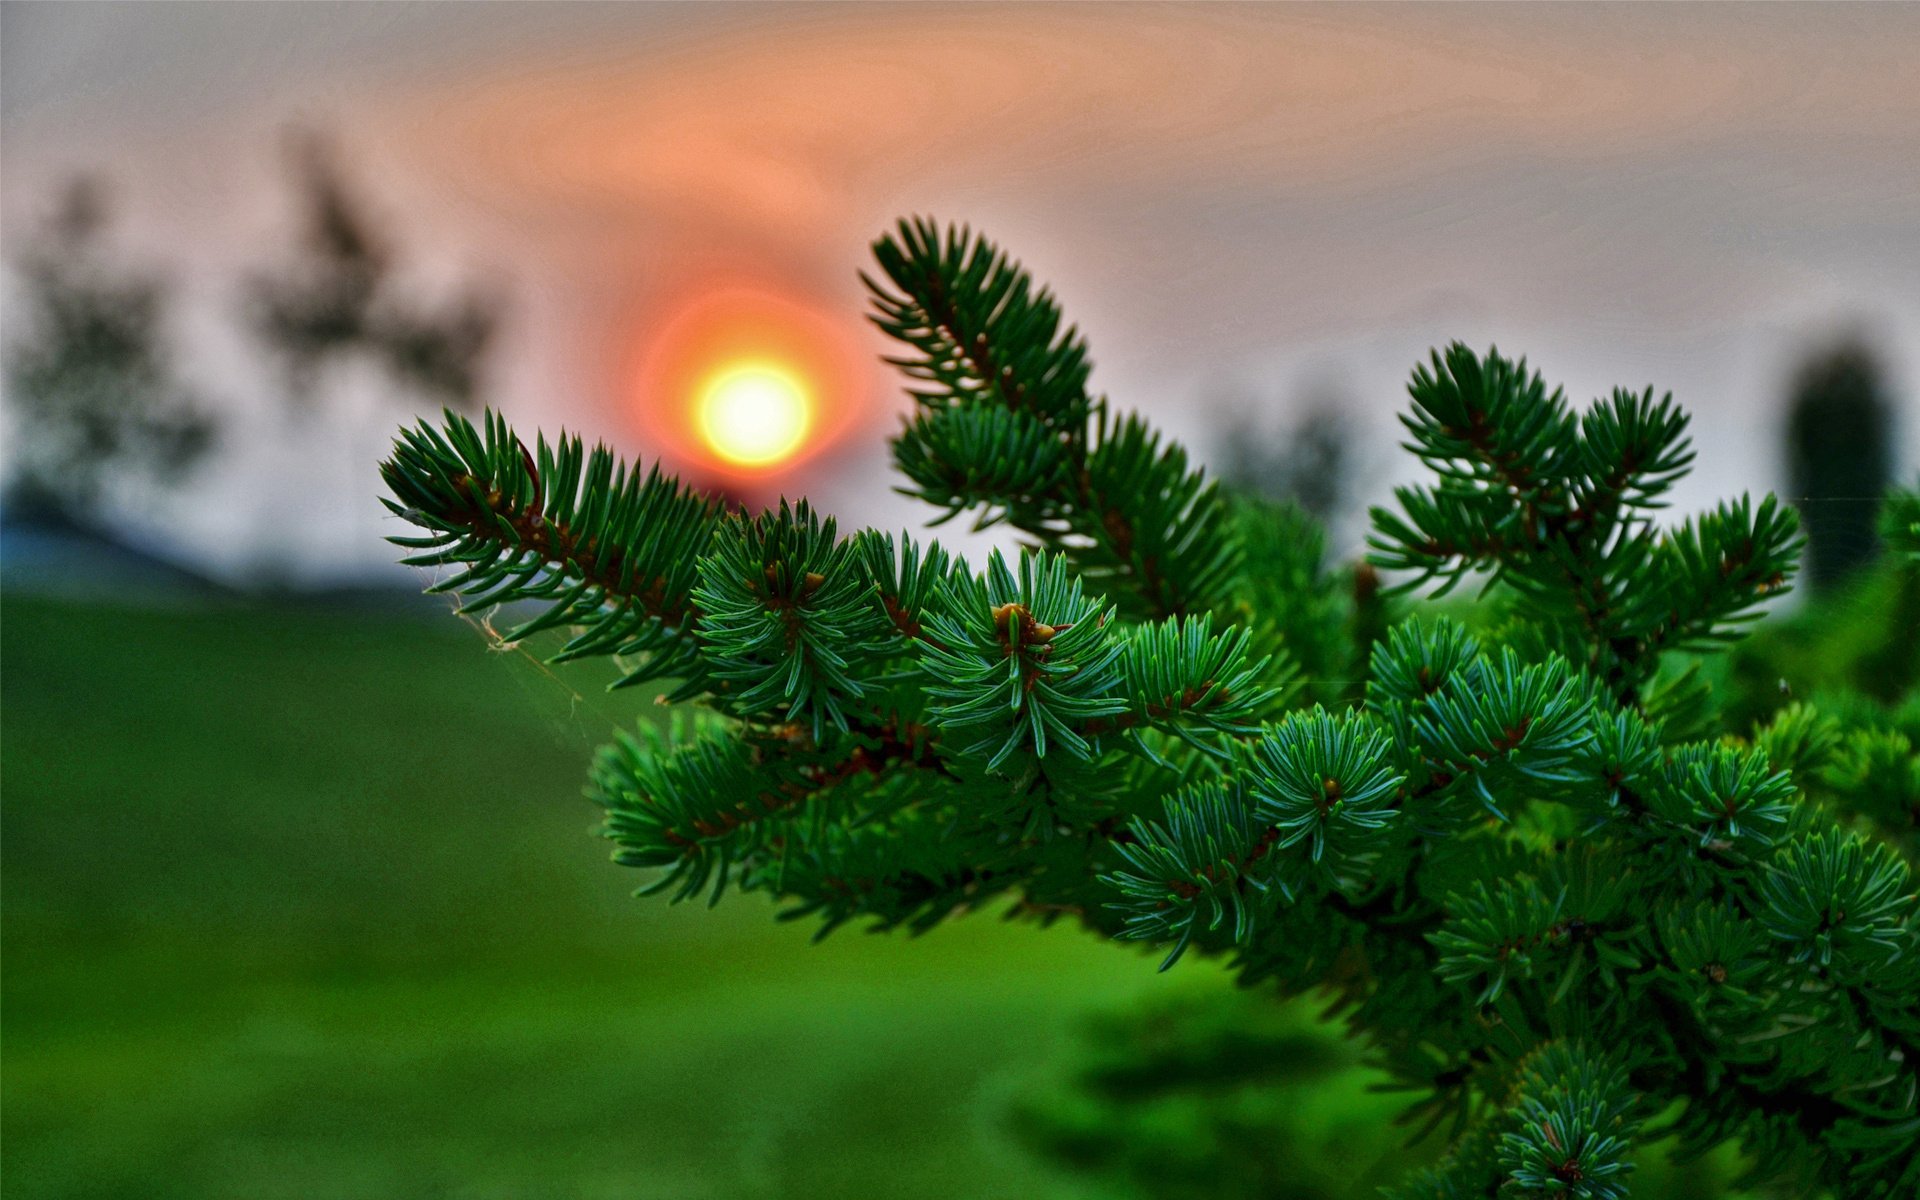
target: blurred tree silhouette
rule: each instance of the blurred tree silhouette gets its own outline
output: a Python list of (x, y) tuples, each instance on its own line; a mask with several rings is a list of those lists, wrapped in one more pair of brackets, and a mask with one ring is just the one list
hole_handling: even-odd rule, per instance
[(1252, 422), (1243, 416), (1231, 424), (1220, 448), (1219, 473), (1223, 481), (1275, 501), (1290, 501), (1324, 525), (1341, 513), (1353, 467), (1352, 432), (1335, 401), (1322, 399), (1312, 402), (1288, 434), (1275, 438), (1255, 429)]
[(491, 298), (470, 290), (443, 307), (427, 307), (400, 293), (396, 276), (397, 255), (345, 181), (334, 147), (317, 135), (301, 132), (290, 140), (294, 171), (303, 194), (306, 224), (298, 254), (275, 273), (257, 278), (249, 289), (255, 330), (285, 364), (295, 402), (306, 404), (319, 377), (328, 367), (356, 357), (373, 360), (393, 379), (437, 404), (468, 411), (478, 403), (482, 362), (498, 328), (498, 306)]
[(1102, 1178), (1117, 1194), (1163, 1200), (1250, 1200), (1277, 1195), (1312, 1200), (1357, 1194), (1365, 1182), (1383, 1183), (1420, 1157), (1393, 1151), (1399, 1135), (1384, 1131), (1399, 1101), (1367, 1093), (1378, 1077), (1360, 1071), (1360, 1050), (1315, 1024), (1312, 1015), (1240, 989), (1166, 998), (1142, 1008), (1101, 1013), (1087, 1021), (1062, 1072), (1015, 1104), (1012, 1129), (1026, 1146), (1061, 1166)]
[(174, 374), (165, 345), (167, 290), (158, 279), (116, 272), (103, 245), (109, 210), (104, 184), (84, 177), (70, 184), (46, 232), (19, 261), (26, 332), (9, 346), (7, 370), (8, 397), (18, 412), (8, 501), (15, 514), (83, 521), (97, 514), (110, 474), (124, 466), (164, 484), (179, 481), (214, 443), (215, 421)]
[(1875, 516), (1892, 476), (1893, 413), (1878, 360), (1864, 342), (1850, 336), (1809, 356), (1794, 379), (1786, 432), (1786, 447), (1790, 485), (1808, 537), (1807, 578), (1812, 589), (1828, 587), (1875, 557)]

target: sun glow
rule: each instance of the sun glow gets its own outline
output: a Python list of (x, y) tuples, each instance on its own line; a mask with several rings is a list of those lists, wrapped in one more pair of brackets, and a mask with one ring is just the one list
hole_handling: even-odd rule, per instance
[(700, 433), (714, 454), (731, 463), (752, 467), (771, 466), (790, 457), (803, 446), (813, 422), (814, 401), (806, 382), (794, 371), (772, 362), (733, 363), (713, 373), (699, 390), (695, 408)]
[(633, 411), (654, 451), (668, 467), (723, 486), (751, 489), (787, 480), (800, 465), (824, 453), (875, 414), (872, 369), (851, 334), (851, 320), (767, 287), (713, 286), (664, 311), (643, 317), (648, 335), (637, 343)]

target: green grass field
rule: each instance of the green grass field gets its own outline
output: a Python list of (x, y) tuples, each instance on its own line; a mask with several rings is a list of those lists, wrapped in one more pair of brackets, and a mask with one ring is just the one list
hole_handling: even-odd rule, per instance
[(638, 878), (610, 865), (579, 787), (592, 746), (646, 705), (579, 680), (580, 696), (523, 655), (489, 652), (481, 632), (446, 619), (253, 608), (160, 612), (80, 607), (9, 596), (0, 607), (4, 806), (4, 1183), (7, 1197), (509, 1197), (1045, 1196), (1084, 1194), (1018, 1150), (1003, 1114), (1077, 1021), (1132, 996), (1218, 985), (1208, 967), (1156, 977), (1148, 959), (1077, 934), (972, 917), (918, 940), (843, 932), (817, 946), (755, 898), (730, 898), (714, 911), (628, 897)]
[[(1062, 927), (1045, 931), (976, 914), (918, 939), (844, 931), (818, 945), (756, 897), (730, 897), (715, 910), (629, 897), (640, 877), (611, 866), (580, 785), (593, 746), (652, 706), (634, 694), (607, 695), (591, 671), (561, 681), (526, 654), (491, 650), (482, 630), (440, 617), (238, 606), (160, 611), (80, 606), (12, 596), (0, 600), (0, 892), (5, 956), (0, 982), (0, 1145), (6, 1198), (608, 1197), (612, 1199), (1109, 1196), (1112, 1181), (1063, 1174), (1022, 1150), (1011, 1115), (1039, 1100), (1070, 1128), (1077, 1161), (1116, 1160), (1213, 1144), (1284, 1161), (1273, 1174), (1325, 1195), (1370, 1195), (1407, 1160), (1388, 1121), (1404, 1097), (1367, 1093), (1368, 1073), (1350, 1069), (1213, 1099), (1175, 1092), (1120, 1122), (1061, 1089), (1077, 1031), (1113, 1012), (1225, 989), (1219, 969), (1197, 960), (1158, 976), (1153, 957)], [(1639, 1194), (1712, 1196), (1711, 1176), (1672, 1176), (1653, 1161)], [(1326, 1045), (1330, 1035), (1298, 1004), (1277, 1020)], [(1196, 1140), (1190, 1123), (1211, 1104), (1228, 1124)]]

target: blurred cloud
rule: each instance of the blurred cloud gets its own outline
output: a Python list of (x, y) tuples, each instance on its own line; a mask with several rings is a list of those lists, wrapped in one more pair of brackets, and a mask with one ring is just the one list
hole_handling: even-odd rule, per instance
[[(1863, 321), (1890, 352), (1898, 395), (1913, 396), (1920, 348), (1920, 105), (1920, 8), (1909, 6), (1019, 6), (401, 5), (153, 6), (8, 4), (0, 43), (8, 235), (61, 171), (95, 163), (127, 177), (130, 207), (155, 206), (144, 237), (207, 279), (247, 257), (274, 226), (269, 139), (292, 116), (333, 126), (431, 270), (482, 263), (510, 279), (516, 302), (497, 398), (517, 417), (625, 437), (634, 342), (697, 281), (716, 274), (760, 278), (858, 318), (865, 242), (901, 212), (930, 212), (986, 227), (1051, 281), (1093, 341), (1099, 386), (1203, 444), (1217, 418), (1202, 401), (1225, 379), (1256, 379), (1282, 397), (1305, 376), (1338, 375), (1383, 432), (1410, 364), (1432, 341), (1457, 336), (1526, 351), (1579, 399), (1617, 383), (1671, 387), (1699, 416), (1704, 471), (1683, 502), (1773, 482), (1772, 424), (1798, 341), (1839, 320)], [(877, 430), (866, 469), (800, 482), (857, 520), (910, 520), (887, 500)], [(1920, 432), (1907, 420), (1904, 461), (1910, 471)]]

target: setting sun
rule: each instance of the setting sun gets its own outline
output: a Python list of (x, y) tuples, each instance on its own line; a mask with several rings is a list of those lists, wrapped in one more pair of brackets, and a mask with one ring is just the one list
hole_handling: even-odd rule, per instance
[(872, 413), (867, 369), (845, 319), (766, 287), (727, 286), (700, 292), (651, 322), (635, 379), (636, 413), (653, 445), (673, 469), (691, 470), (727, 486), (752, 487), (766, 481), (787, 479), (796, 468), (833, 446)]
[(789, 458), (803, 445), (812, 423), (814, 402), (805, 381), (793, 371), (771, 361), (730, 364), (713, 373), (701, 388), (695, 405), (700, 432), (712, 451), (723, 459), (744, 466), (768, 466)]

